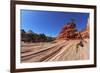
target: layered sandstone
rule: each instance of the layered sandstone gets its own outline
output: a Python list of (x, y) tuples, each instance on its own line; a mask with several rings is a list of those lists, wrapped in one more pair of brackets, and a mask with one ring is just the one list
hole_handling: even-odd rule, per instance
[(72, 23), (69, 23), (65, 25), (62, 29), (57, 38), (58, 39), (67, 39), (65, 40), (74, 39), (75, 38), (77, 30), (76, 28), (76, 24)]
[(57, 39), (58, 40), (68, 40), (72, 39), (72, 40), (76, 39), (89, 38), (89, 20), (88, 18), (87, 24), (85, 29), (81, 31), (78, 31), (76, 28), (76, 24), (72, 22), (65, 24), (61, 30), (61, 31), (58, 36)]
[(89, 27), (90, 21), (88, 17), (87, 25), (85, 29), (81, 32), (83, 38), (89, 38), (89, 34), (90, 30), (89, 32), (90, 28)]

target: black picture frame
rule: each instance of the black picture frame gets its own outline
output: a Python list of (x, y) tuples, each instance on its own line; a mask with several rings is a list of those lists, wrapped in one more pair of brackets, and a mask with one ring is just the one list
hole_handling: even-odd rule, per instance
[[(11, 67), (10, 65), (11, 70), (10, 68), (11, 73), (18, 72), (22, 72), (33, 71), (37, 71), (52, 70), (66, 69), (70, 69), (83, 68), (87, 68), (96, 67), (96, 6), (90, 5), (82, 5), (72, 4), (68, 4), (54, 3), (40, 2), (35, 2), (31, 1), (33, 2), (29, 1), (11, 1), (11, 15), (10, 13), (11, 17), (11, 31), (10, 29), (11, 33), (11, 38), (10, 36), (11, 42), (11, 46), (10, 44), (11, 48), (11, 62), (10, 60)], [(15, 31), (16, 27), (16, 14), (15, 16), (16, 10), (16, 6), (17, 4), (26, 5), (35, 5), (46, 6), (61, 7), (65, 7), (80, 8), (93, 9), (94, 11), (94, 48), (93, 46), (94, 50), (94, 63), (93, 64), (83, 65), (68, 66), (63, 66), (55, 67), (57, 66), (53, 67), (45, 67), (41, 68), (43, 67), (39, 68), (30, 68), (16, 69), (16, 57), (15, 59), (16, 55), (15, 53), (16, 53), (15, 47), (16, 45), (16, 39), (15, 41), (16, 36), (15, 38), (16, 34), (16, 29)]]

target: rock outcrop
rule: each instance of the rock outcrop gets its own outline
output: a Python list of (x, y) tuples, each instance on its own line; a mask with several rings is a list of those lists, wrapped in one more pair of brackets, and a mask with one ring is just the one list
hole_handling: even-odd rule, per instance
[(77, 35), (76, 31), (77, 33), (76, 24), (72, 23), (69, 23), (65, 25), (62, 29), (57, 38), (58, 39), (66, 39), (64, 40), (74, 39)]
[(72, 39), (72, 40), (76, 39), (89, 38), (89, 18), (87, 24), (87, 25), (85, 29), (79, 32), (76, 28), (76, 24), (72, 22), (68, 23), (64, 26), (56, 39), (59, 40), (68, 40)]
[(83, 38), (89, 38), (89, 31), (90, 33), (89, 29), (90, 30), (89, 26), (90, 22), (89, 24), (90, 21), (88, 17), (87, 25), (86, 28), (82, 31), (81, 32)]

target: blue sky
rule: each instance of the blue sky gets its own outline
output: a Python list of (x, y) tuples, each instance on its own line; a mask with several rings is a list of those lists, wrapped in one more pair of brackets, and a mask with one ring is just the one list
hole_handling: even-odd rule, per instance
[(78, 31), (79, 31), (85, 28), (86, 26), (88, 16), (89, 18), (89, 13), (83, 13), (69, 12), (62, 12), (48, 11), (43, 11), (29, 10), (21, 10), (21, 29), (24, 29), (25, 31), (32, 30), (34, 32), (40, 34), (38, 33), (43, 33), (48, 36), (56, 37), (59, 33), (60, 32), (62, 27), (66, 24), (72, 20), (69, 19), (73, 18), (75, 19), (76, 27)]

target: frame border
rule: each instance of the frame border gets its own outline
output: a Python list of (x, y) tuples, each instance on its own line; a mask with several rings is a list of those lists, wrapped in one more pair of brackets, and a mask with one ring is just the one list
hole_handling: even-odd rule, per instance
[[(11, 73), (18, 72), (25, 72), (34, 71), (38, 71), (53, 70), (66, 69), (70, 69), (85, 68), (96, 67), (97, 63), (96, 60), (97, 62), (96, 58), (97, 60), (96, 53), (96, 34), (97, 36), (96, 29), (96, 16), (97, 10), (96, 6), (92, 5), (84, 5), (70, 4), (55, 3), (40, 2), (28, 1), (15, 1), (11, 0), (10, 11), (11, 11), (10, 14), (11, 15), (10, 20), (11, 25), (10, 26), (10, 33), (11, 31), (10, 38), (10, 46), (11, 48), (10, 53), (11, 51), (10, 55), (11, 59), (10, 57), (10, 71)], [(45, 67), (41, 68), (43, 67), (39, 68), (28, 68), (20, 69), (16, 69), (16, 57), (15, 59), (16, 55), (15, 53), (16, 49), (15, 51), (16, 47), (15, 49), (16, 44), (15, 46), (16, 42), (15, 38), (16, 34), (16, 29), (15, 31), (16, 27), (16, 24), (15, 26), (16, 21), (15, 17), (16, 19), (15, 11), (16, 13), (16, 6), (15, 8), (16, 4), (29, 5), (35, 5), (46, 6), (61, 7), (65, 7), (80, 8), (85, 8), (94, 9), (94, 64), (84, 65), (69, 66), (65, 66), (53, 67)]]

